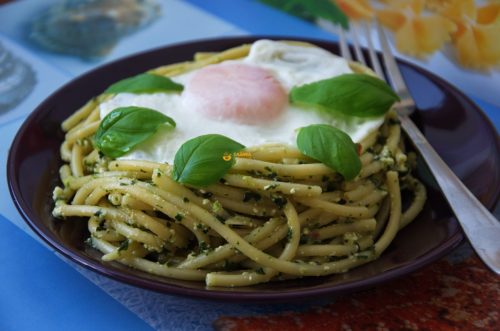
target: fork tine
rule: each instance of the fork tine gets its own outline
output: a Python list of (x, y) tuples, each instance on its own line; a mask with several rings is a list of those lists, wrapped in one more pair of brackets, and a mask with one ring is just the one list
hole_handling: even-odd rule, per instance
[(344, 31), (342, 27), (329, 21), (320, 18), (316, 22), (320, 27), (327, 31), (339, 36), (340, 51), (340, 55), (346, 59), (352, 62), (352, 58), (351, 53), (349, 49), (345, 31)]
[(357, 59), (356, 60), (366, 66), (366, 62), (363, 54), (361, 50), (357, 29), (358, 29), (358, 24), (352, 21), (351, 25), (350, 34), (352, 37), (352, 41), (354, 46), (355, 54)]
[(372, 39), (371, 34), (371, 22), (367, 24), (362, 24), (364, 35), (366, 36), (368, 49), (371, 63), (374, 70), (379, 77), (383, 79), (385, 77), (379, 60), (374, 48)]
[(341, 27), (337, 27), (338, 31), (339, 38), (340, 44), (340, 50), (342, 57), (350, 61), (352, 61), (352, 58), (348, 45), (345, 32), (343, 28)]
[(383, 57), (387, 74), (393, 87), (398, 95), (401, 97), (402, 101), (408, 101), (404, 99), (411, 99), (408, 89), (399, 69), (388, 42), (388, 40), (384, 30), (378, 22), (375, 22), (375, 24), (379, 38), (380, 43), (382, 50)]

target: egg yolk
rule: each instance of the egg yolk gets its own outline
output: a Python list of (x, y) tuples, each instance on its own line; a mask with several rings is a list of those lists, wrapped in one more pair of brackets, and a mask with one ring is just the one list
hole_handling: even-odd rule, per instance
[(276, 118), (286, 110), (288, 102), (288, 96), (283, 87), (269, 71), (258, 67), (239, 63), (223, 63), (209, 66), (201, 69), (194, 74), (186, 85), (182, 95), (183, 103), (186, 108), (211, 119), (232, 121), (237, 123), (254, 125), (267, 122)]

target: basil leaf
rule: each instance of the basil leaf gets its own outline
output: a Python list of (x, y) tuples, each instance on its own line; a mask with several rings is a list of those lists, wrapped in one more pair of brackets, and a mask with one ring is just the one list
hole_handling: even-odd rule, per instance
[(189, 140), (180, 147), (175, 156), (173, 171), (173, 179), (178, 182), (199, 187), (207, 186), (216, 182), (225, 175), (234, 163), (234, 154), (246, 147), (227, 137), (217, 134), (207, 134)]
[(322, 18), (341, 25), (344, 29), (348, 29), (349, 25), (348, 22), (348, 18), (342, 11), (334, 1), (326, 0), (259, 0), (263, 3), (283, 11), (291, 15), (296, 16), (302, 19), (313, 22), (318, 18)]
[(147, 73), (143, 73), (136, 76), (121, 80), (113, 84), (106, 89), (104, 93), (107, 94), (127, 93), (140, 94), (147, 94), (161, 92), (179, 92), (183, 90), (183, 86), (166, 77)]
[(348, 17), (344, 13), (333, 1), (329, 0), (317, 0), (313, 1), (309, 0), (298, 0), (304, 7), (306, 12), (314, 17), (315, 19), (320, 18), (330, 21), (335, 24), (340, 24), (345, 30), (349, 29)]
[(361, 162), (357, 152), (357, 146), (346, 133), (332, 126), (324, 124), (318, 124), (301, 128), (297, 136), (297, 145), (299, 149), (303, 154), (321, 162), (341, 174), (346, 180), (350, 180), (356, 177), (360, 171), (361, 167)]
[(101, 152), (110, 157), (115, 158), (119, 157), (130, 151), (133, 147), (147, 139), (155, 133), (161, 125), (166, 123), (172, 127), (176, 126), (175, 120), (157, 111), (147, 108), (131, 106), (132, 107), (123, 107), (117, 108), (110, 112), (101, 122), (94, 138), (95, 145)]
[(318, 108), (328, 112), (339, 112), (346, 115), (362, 117), (379, 116), (387, 112), (391, 107), (399, 98), (395, 92), (383, 81), (375, 77), (363, 74), (345, 74), (336, 77), (315, 82), (297, 87), (293, 87), (290, 93), (290, 99), (291, 103), (301, 106), (308, 106)]

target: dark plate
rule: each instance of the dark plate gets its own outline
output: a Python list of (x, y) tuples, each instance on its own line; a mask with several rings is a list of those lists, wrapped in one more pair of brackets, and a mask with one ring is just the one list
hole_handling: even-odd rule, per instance
[[(409, 226), (401, 232), (380, 259), (344, 274), (267, 284), (244, 288), (226, 289), (222, 288), (208, 289), (201, 283), (175, 280), (159, 277), (125, 267), (116, 263), (104, 263), (100, 261), (98, 252), (85, 246), (82, 241), (87, 236), (85, 222), (55, 220), (51, 215), (52, 206), (51, 193), (58, 176), (58, 169), (61, 164), (59, 157), (59, 147), (63, 139), (60, 123), (93, 96), (100, 94), (106, 87), (120, 79), (131, 76), (161, 65), (188, 60), (198, 51), (218, 51), (259, 39), (255, 37), (245, 37), (191, 42), (158, 49), (125, 58), (94, 70), (74, 80), (60, 89), (35, 109), (20, 129), (10, 149), (7, 172), (10, 192), (19, 211), (31, 228), (50, 245), (72, 260), (92, 270), (121, 281), (160, 292), (228, 301), (283, 301), (343, 293), (369, 287), (412, 272), (443, 256), (457, 246), (463, 238), (460, 228), (439, 192), (429, 188), (429, 200), (423, 213)], [(425, 135), (443, 158), (471, 190), (490, 209), (497, 200), (500, 189), (500, 142), (495, 130), (480, 109), (459, 91), (441, 79), (408, 63), (401, 62), (401, 68), (420, 109), (418, 121)], [(311, 41), (319, 46), (337, 53), (337, 45), (331, 42)]]

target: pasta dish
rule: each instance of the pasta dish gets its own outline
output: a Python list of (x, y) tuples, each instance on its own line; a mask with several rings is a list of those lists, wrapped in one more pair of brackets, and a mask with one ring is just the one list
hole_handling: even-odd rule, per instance
[[(244, 45), (216, 53), (196, 53), (193, 61), (167, 65), (115, 83), (75, 112), (61, 124), (66, 136), (60, 150), (63, 163), (60, 169), (61, 185), (54, 188), (54, 216), (67, 222), (87, 221), (89, 234), (87, 244), (100, 251), (104, 262), (115, 261), (145, 272), (171, 278), (205, 282), (207, 286), (236, 287), (309, 276), (321, 276), (344, 272), (378, 258), (388, 247), (399, 231), (417, 217), (426, 200), (426, 189), (412, 174), (417, 157), (405, 147), (397, 115), (391, 108), (398, 98), (383, 81), (374, 76), (371, 70), (357, 63), (349, 62), (315, 46), (301, 42), (260, 40), (250, 45)], [(409, 197), (408, 207), (403, 208), (402, 192)]]

